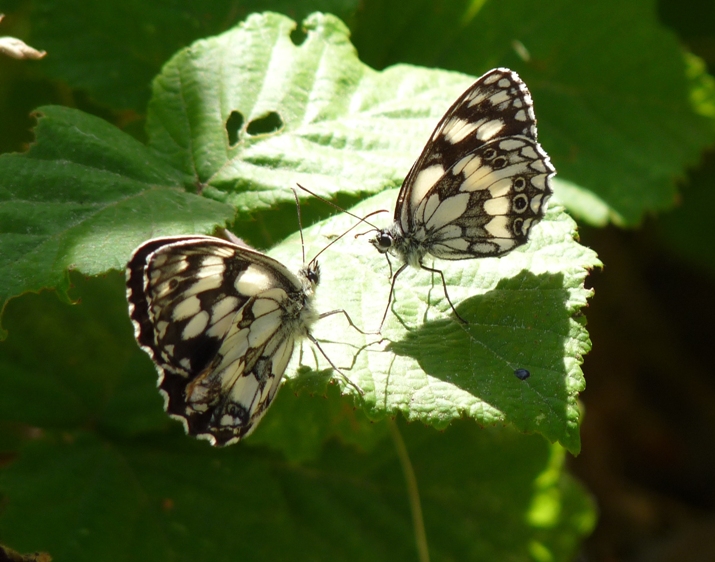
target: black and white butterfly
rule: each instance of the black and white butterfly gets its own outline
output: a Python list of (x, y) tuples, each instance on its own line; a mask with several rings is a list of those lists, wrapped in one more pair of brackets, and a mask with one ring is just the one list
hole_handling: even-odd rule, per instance
[(129, 310), (138, 343), (152, 358), (159, 373), (158, 386), (165, 399), (165, 410), (184, 423), (187, 433), (207, 440), (213, 445), (230, 445), (251, 433), (273, 401), (297, 341), (307, 337), (321, 348), (310, 332), (311, 325), (320, 318), (340, 311), (318, 314), (313, 305), (313, 296), (320, 279), (320, 267), (315, 259), (295, 275), (279, 262), (247, 246), (237, 239), (233, 242), (199, 235), (158, 238), (147, 241), (134, 251), (128, 263), (126, 275)]
[(393, 255), (403, 263), (393, 276), (388, 304), (383, 317), (383, 324), (394, 293), (395, 279), (409, 265), (441, 275), (446, 298), (457, 316), (461, 319), (449, 297), (442, 271), (423, 265), (423, 258), (428, 254), (437, 258), (453, 260), (501, 256), (526, 243), (531, 229), (544, 215), (546, 201), (552, 195), (551, 178), (556, 174), (548, 156), (537, 141), (536, 121), (530, 92), (516, 73), (505, 68), (496, 68), (483, 75), (456, 100), (439, 122), (420, 156), (411, 168), (398, 195), (393, 226), (381, 230), (370, 241), (380, 253)]

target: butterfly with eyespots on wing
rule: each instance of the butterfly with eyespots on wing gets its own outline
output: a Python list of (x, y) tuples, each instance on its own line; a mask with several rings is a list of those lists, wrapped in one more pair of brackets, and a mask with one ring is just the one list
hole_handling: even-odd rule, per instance
[(531, 229), (544, 215), (546, 202), (552, 194), (551, 181), (556, 172), (547, 154), (537, 141), (536, 121), (530, 92), (516, 73), (505, 68), (496, 68), (483, 75), (456, 100), (439, 122), (419, 157), (410, 170), (399, 192), (392, 227), (379, 230), (370, 241), (380, 253), (397, 257), (403, 263), (392, 277), (389, 299), (380, 327), (384, 323), (393, 297), (396, 279), (408, 265), (440, 274), (447, 300), (456, 316), (464, 322), (449, 298), (445, 279), (441, 270), (426, 266), (423, 261), (426, 255), (447, 260), (457, 260), (501, 256), (526, 243)]
[[(318, 314), (313, 305), (314, 293), (320, 279), (320, 269), (315, 258), (295, 275), (279, 262), (253, 249), (229, 233), (231, 241), (200, 235), (166, 237), (149, 240), (135, 249), (127, 265), (126, 279), (130, 318), (134, 324), (136, 341), (151, 357), (159, 373), (158, 386), (165, 400), (165, 409), (170, 416), (183, 422), (187, 433), (207, 440), (213, 445), (230, 445), (249, 435), (273, 402), (296, 343), (307, 337), (322, 351), (309, 329), (319, 318), (341, 312), (355, 328), (346, 311), (339, 310)], [(347, 382), (362, 393), (361, 389), (346, 378)], [(323, 353), (335, 371), (343, 375)]]

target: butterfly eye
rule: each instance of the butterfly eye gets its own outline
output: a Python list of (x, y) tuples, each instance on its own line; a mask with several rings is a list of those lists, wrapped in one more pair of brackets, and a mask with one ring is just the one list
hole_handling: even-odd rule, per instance
[(496, 150), (492, 148), (489, 148), (484, 151), (484, 155), (483, 156), (485, 160), (489, 160), (493, 159), (496, 155)]
[(494, 169), (500, 169), (506, 166), (507, 162), (506, 158), (502, 156), (501, 156), (494, 159), (493, 166)]
[(393, 243), (393, 237), (389, 233), (385, 232), (381, 232), (371, 241), (376, 248), (380, 253), (386, 253), (391, 247)]
[(524, 178), (522, 177), (518, 177), (513, 181), (513, 186), (516, 191), (522, 191), (526, 186), (526, 182)]
[(306, 272), (306, 277), (311, 283), (316, 285), (319, 283), (319, 279), (320, 275), (318, 270), (310, 269), (309, 268)]

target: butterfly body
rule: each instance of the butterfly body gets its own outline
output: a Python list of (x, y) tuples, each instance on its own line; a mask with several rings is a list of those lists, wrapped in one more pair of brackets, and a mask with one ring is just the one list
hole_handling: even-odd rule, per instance
[(312, 301), (320, 276), (318, 264), (314, 261), (295, 275), (279, 262), (246, 246), (207, 236), (154, 238), (135, 249), (127, 267), (127, 296), (137, 341), (155, 362), (159, 375), (158, 386), (165, 399), (165, 408), (171, 416), (182, 421), (188, 433), (208, 440), (214, 445), (229, 445), (250, 434), (274, 399), (296, 342), (310, 335), (310, 327), (319, 318)]
[(393, 277), (393, 282), (406, 265), (433, 271), (422, 263), (426, 255), (447, 260), (454, 260), (501, 256), (526, 243), (531, 229), (544, 215), (546, 202), (552, 193), (550, 182), (555, 172), (546, 153), (537, 142), (536, 124), (530, 92), (515, 72), (499, 68), (485, 74), (463, 93), (441, 119), (420, 156), (408, 174), (399, 192), (392, 227), (380, 230), (370, 241), (380, 253), (394, 255), (404, 264)]

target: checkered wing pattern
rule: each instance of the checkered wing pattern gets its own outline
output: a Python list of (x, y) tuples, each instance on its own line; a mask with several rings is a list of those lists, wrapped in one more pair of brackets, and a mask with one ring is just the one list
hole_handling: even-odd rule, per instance
[(312, 307), (312, 297), (319, 278), (318, 263), (312, 263), (296, 276), (275, 260), (244, 245), (206, 236), (185, 236), (153, 239), (139, 246), (132, 255), (127, 267), (127, 299), (137, 341), (153, 360), (159, 373), (159, 388), (165, 399), (165, 408), (171, 416), (182, 421), (189, 434), (209, 440), (213, 445), (226, 445), (236, 442), (250, 433), (273, 401), (297, 339), (308, 335), (310, 326), (318, 317)]

